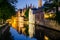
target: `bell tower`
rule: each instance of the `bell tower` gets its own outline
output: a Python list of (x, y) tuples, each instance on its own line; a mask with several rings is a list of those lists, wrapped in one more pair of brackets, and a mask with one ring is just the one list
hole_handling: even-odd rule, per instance
[(38, 0), (38, 7), (41, 7), (42, 5), (42, 0)]

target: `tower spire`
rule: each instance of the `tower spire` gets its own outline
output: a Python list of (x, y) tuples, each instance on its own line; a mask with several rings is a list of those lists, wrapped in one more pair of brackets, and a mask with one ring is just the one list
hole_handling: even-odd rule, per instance
[(26, 10), (27, 8), (27, 3), (26, 5)]
[(38, 7), (41, 7), (42, 5), (42, 0), (38, 0)]

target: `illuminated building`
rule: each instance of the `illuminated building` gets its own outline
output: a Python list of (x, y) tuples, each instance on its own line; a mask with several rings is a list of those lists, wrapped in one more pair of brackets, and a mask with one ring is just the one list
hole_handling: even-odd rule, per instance
[(32, 37), (33, 37), (33, 36), (35, 32), (35, 14), (34, 14), (32, 9), (29, 9), (29, 36)]
[(24, 14), (23, 12), (22, 14), (22, 9), (19, 9), (17, 14), (18, 22), (18, 27), (17, 25), (18, 29), (17, 28), (18, 32), (20, 32), (24, 26), (24, 16), (23, 18)]

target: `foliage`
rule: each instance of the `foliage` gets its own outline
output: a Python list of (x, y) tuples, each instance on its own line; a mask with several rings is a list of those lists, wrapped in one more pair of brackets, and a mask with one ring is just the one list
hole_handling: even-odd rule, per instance
[(13, 15), (15, 14), (15, 6), (12, 4), (14, 4), (18, 1), (14, 0), (0, 0), (0, 19), (4, 19), (5, 20), (9, 18)]
[(25, 30), (27, 37), (29, 35), (28, 30), (28, 28), (29, 30), (28, 25), (25, 25), (26, 30)]
[(59, 13), (58, 8), (60, 5), (59, 6), (60, 2), (57, 1), (59, 0), (49, 0), (49, 3), (45, 2), (44, 7), (45, 5), (44, 11), (47, 12), (49, 11), (47, 10), (51, 10), (55, 7), (56, 12), (55, 13), (56, 15), (54, 19), (55, 20), (59, 23), (60, 23), (60, 17), (59, 19), (60, 15), (60, 11)]
[(28, 18), (29, 10), (29, 9), (28, 7), (25, 13), (25, 17)]

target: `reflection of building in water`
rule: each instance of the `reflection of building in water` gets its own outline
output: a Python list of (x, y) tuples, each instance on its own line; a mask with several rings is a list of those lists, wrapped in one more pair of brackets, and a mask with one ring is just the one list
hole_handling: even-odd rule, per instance
[(18, 20), (17, 18), (18, 23), (16, 24), (18, 24), (17, 28), (19, 29), (17, 29), (19, 33), (20, 31), (21, 33), (23, 26), (24, 28), (24, 12), (23, 14), (22, 9), (19, 9), (17, 13), (17, 16)]
[(11, 20), (12, 22), (12, 27), (15, 28), (19, 33), (22, 29), (23, 31), (22, 32), (25, 30), (24, 25), (24, 17), (25, 15), (24, 14), (26, 10), (24, 7), (24, 9), (20, 9), (16, 12), (16, 16), (11, 18), (13, 19)]
[(35, 14), (32, 12), (35, 12), (31, 9), (29, 9), (29, 36), (32, 37), (33, 37), (35, 30)]
[(17, 29), (20, 34), (21, 32), (25, 34), (25, 30), (24, 23), (25, 16), (26, 8), (22, 9), (19, 9), (17, 12)]
[(38, 8), (33, 7), (30, 9), (29, 10), (29, 36), (32, 37), (33, 37), (33, 36), (35, 33), (35, 22), (38, 23), (36, 22), (41, 23), (39, 22), (43, 21), (44, 13), (43, 15), (42, 7), (43, 9), (42, 4), (42, 0), (37, 0), (39, 1), (38, 4)]
[[(40, 23), (40, 20), (42, 20), (43, 19), (43, 14), (42, 15), (41, 6), (42, 6), (42, 0), (39, 0), (38, 6), (39, 5), (39, 7), (37, 8), (32, 7), (32, 5), (30, 5), (30, 7), (29, 7), (29, 16), (28, 19), (29, 19), (29, 34), (31, 34), (30, 37), (33, 37), (33, 35), (35, 31), (35, 25), (34, 24), (35, 24), (35, 21), (39, 22)], [(12, 22), (14, 23), (12, 23), (12, 26), (18, 30), (19, 33), (22, 29), (26, 29), (24, 28), (24, 22), (28, 24), (28, 20), (26, 22), (24, 20), (26, 20), (27, 18), (24, 18), (26, 16), (25, 13), (27, 9), (25, 7), (24, 9), (19, 9), (16, 14), (17, 16), (15, 18), (12, 18), (12, 19), (15, 19)], [(40, 7), (40, 8), (39, 7)], [(28, 14), (28, 13), (27, 13)]]
[(11, 24), (13, 28), (17, 29), (17, 17), (14, 17), (12, 16)]

